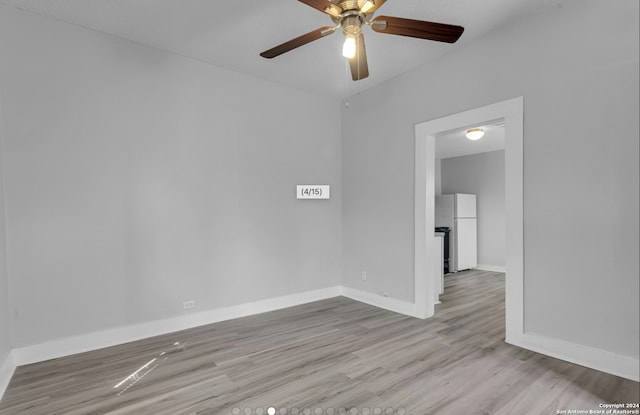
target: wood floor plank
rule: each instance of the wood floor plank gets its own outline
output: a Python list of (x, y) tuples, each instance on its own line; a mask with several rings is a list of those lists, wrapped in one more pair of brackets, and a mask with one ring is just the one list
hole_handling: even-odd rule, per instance
[(599, 409), (599, 403), (639, 402), (640, 388), (638, 383), (534, 353), (504, 343), (504, 274), (482, 271), (466, 271), (445, 278), (445, 290), (434, 318), (426, 320), (415, 319), (340, 297), (254, 316), (231, 320), (112, 347), (17, 368), (0, 406), (0, 415), (80, 415), (93, 414), (128, 415), (264, 415), (268, 406), (278, 407), (279, 413), (323, 415), (352, 414), (453, 414), (556, 414), (560, 411)]

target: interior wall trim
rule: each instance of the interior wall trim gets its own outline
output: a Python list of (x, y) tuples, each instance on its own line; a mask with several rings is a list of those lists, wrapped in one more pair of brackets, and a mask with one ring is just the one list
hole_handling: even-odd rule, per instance
[(480, 264), (475, 267), (475, 269), (480, 270), (494, 272), (506, 273), (506, 268), (505, 266), (501, 266), (482, 264)]
[(2, 399), (12, 377), (17, 365), (15, 363), (12, 351), (9, 351), (3, 362), (0, 365), (0, 400)]
[(634, 357), (621, 355), (607, 351), (544, 336), (535, 333), (527, 332), (521, 336), (520, 341), (517, 343), (507, 340), (510, 344), (566, 361), (638, 382), (640, 382), (640, 360)]
[(13, 349), (10, 362), (11, 375), (16, 366), (30, 364), (90, 351), (200, 326), (276, 310), (326, 299), (342, 296), (387, 310), (413, 317), (419, 317), (416, 312), (415, 304), (393, 298), (342, 286), (334, 286), (326, 288), (238, 305), (194, 313), (182, 316), (114, 328), (45, 342)]
[(505, 193), (506, 239), (505, 266), (507, 276), (505, 290), (505, 325), (506, 337), (518, 342), (524, 331), (524, 189), (523, 150), (524, 126), (524, 98), (520, 96), (515, 98), (420, 123), (415, 125), (414, 218), (415, 227), (414, 238), (414, 290), (416, 302), (427, 316), (433, 315), (433, 295), (429, 290), (434, 284), (435, 275), (432, 268), (425, 266), (434, 249), (433, 237), (435, 188), (434, 184), (435, 170), (435, 141), (437, 135), (450, 131), (489, 123), (501, 120), (505, 122)]
[(421, 318), (416, 311), (415, 304), (413, 303), (389, 297), (387, 297), (374, 293), (343, 286), (342, 289), (342, 295), (345, 297), (380, 308), (412, 317)]
[(334, 286), (326, 288), (267, 299), (243, 304), (187, 314), (175, 317), (125, 326), (69, 337), (53, 340), (37, 344), (12, 349), (14, 366), (19, 366), (104, 348), (182, 330), (223, 321), (281, 309), (335, 297), (341, 296), (341, 286)]

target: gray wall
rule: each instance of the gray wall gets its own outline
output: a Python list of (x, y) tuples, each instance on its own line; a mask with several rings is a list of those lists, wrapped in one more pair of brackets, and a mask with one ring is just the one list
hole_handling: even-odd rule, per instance
[[(9, 308), (8, 279), (6, 249), (7, 236), (5, 204), (4, 174), (3, 163), (4, 153), (3, 155), (2, 118), (0, 115), (0, 366), (2, 365), (11, 347)], [(1, 90), (0, 92), (0, 109), (2, 102)]]
[[(411, 302), (413, 298), (413, 240), (414, 124), (524, 95), (524, 197), (525, 325), (526, 331), (638, 358), (639, 348), (639, 239), (638, 95), (639, 5), (636, 0), (605, 2), (597, 0), (572, 0), (538, 11), (534, 16), (513, 22), (435, 63), (428, 64), (350, 98), (350, 106), (342, 110), (343, 159), (343, 285), (373, 291), (386, 290), (394, 298)], [(369, 282), (361, 281), (360, 270), (369, 271)]]
[(505, 154), (503, 150), (445, 159), (441, 159), (441, 177), (443, 194), (456, 193), (477, 194), (478, 236), (478, 264), (493, 267), (505, 267), (505, 239), (506, 235), (505, 200)]
[[(0, 7), (0, 87), (2, 91), (6, 160), (11, 295), (14, 347), (130, 324), (181, 315), (183, 300), (196, 300), (197, 312), (341, 284), (340, 142), (339, 103), (57, 21)], [(295, 184), (330, 184), (333, 198), (328, 201), (295, 201)]]

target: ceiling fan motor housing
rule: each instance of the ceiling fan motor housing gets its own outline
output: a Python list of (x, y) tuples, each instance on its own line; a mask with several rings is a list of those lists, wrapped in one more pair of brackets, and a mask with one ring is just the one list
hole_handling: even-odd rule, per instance
[(337, 0), (339, 1), (335, 2), (343, 11), (347, 11), (354, 10), (359, 11), (360, 7), (357, 0)]

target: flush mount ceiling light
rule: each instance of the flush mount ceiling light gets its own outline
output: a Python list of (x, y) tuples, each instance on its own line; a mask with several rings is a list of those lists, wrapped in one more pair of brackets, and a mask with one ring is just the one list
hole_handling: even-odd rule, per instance
[(466, 137), (470, 140), (474, 140), (472, 141), (478, 140), (483, 137), (485, 133), (483, 128), (474, 128), (466, 131)]

